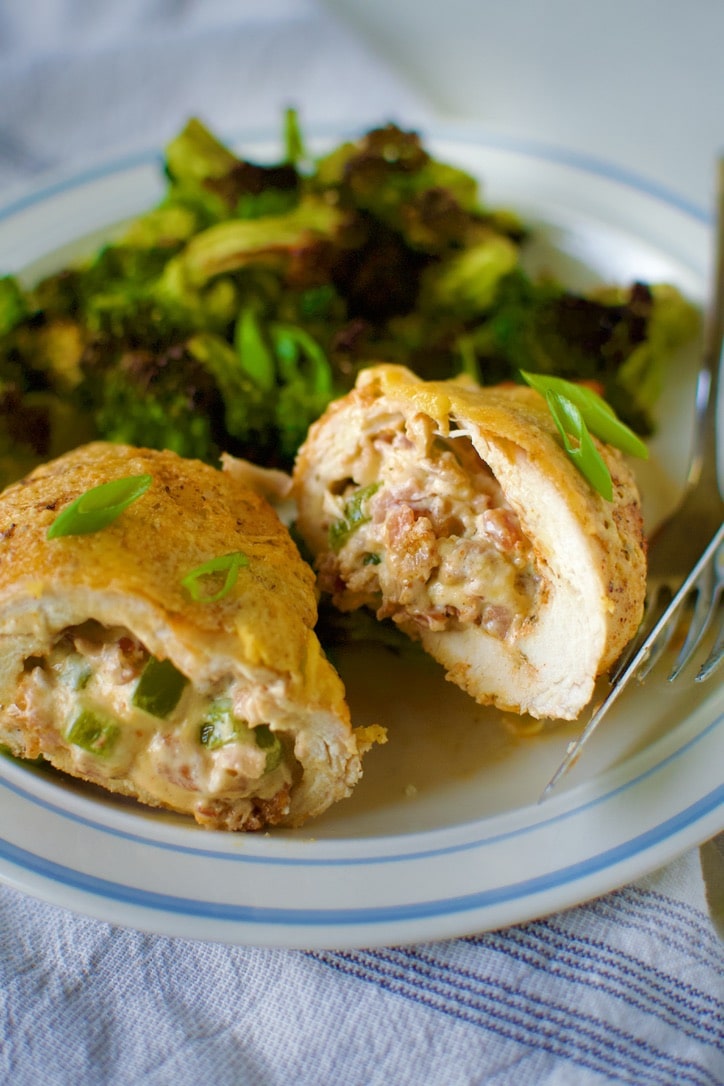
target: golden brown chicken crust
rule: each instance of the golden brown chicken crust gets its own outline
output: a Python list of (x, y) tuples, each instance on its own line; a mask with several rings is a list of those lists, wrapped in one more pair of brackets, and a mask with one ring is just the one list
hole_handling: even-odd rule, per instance
[[(172, 626), (192, 629), (195, 637), (227, 638), (230, 645), (242, 636), (248, 663), (287, 669), (296, 666), (305, 649), (305, 630), (314, 624), (316, 613), (312, 574), (270, 506), (250, 489), (236, 485), (223, 473), (198, 461), (184, 461), (169, 451), (141, 450), (97, 441), (39, 468), (4, 492), (0, 509), (0, 592), (13, 594), (27, 577), (40, 593), (50, 577), (107, 592), (120, 591), (142, 598), (167, 613)], [(47, 540), (46, 531), (62, 509), (91, 488), (111, 480), (146, 473), (153, 474), (152, 486), (142, 500), (131, 504), (118, 519), (101, 532)], [(215, 556), (241, 550), (250, 560), (236, 592), (199, 608), (180, 583), (185, 574)]]
[[(0, 738), (22, 757), (39, 753), (39, 738), (28, 730), (19, 732), (10, 713), (26, 658), (43, 654), (60, 631), (92, 618), (106, 627), (119, 626), (130, 630), (154, 657), (170, 659), (194, 683), (211, 683), (223, 674), (281, 690), (285, 706), (300, 708), (294, 754), (304, 771), (291, 793), (257, 801), (247, 817), (220, 805), (218, 827), (256, 828), (264, 818), (296, 825), (349, 793), (361, 773), (359, 753), (350, 723), (342, 682), (323, 653), (313, 629), (317, 613), (313, 573), (301, 557), (288, 532), (265, 500), (227, 473), (197, 461), (183, 460), (173, 453), (96, 442), (80, 448), (35, 471), (0, 495)], [(149, 490), (102, 531), (47, 540), (47, 530), (61, 510), (91, 488), (115, 479), (144, 474), (153, 476)], [(239, 551), (248, 558), (233, 589), (216, 602), (195, 602), (181, 583), (184, 576), (210, 559)], [(130, 781), (76, 770), (66, 752), (58, 748), (50, 758), (58, 767), (149, 803), (160, 802)], [(213, 815), (198, 820), (214, 825)]]

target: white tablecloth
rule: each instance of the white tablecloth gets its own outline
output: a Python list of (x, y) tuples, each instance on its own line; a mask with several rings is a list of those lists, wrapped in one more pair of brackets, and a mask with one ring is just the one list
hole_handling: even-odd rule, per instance
[[(217, 1086), (412, 1084), (589, 1084), (611, 1082), (716, 1086), (724, 1081), (723, 999), (724, 954), (708, 913), (697, 849), (655, 875), (561, 915), (501, 931), (432, 944), (367, 951), (311, 952), (223, 946), (143, 934), (72, 914), (4, 887), (0, 891), (0, 1081), (17, 1086), (213, 1083)], [(19, 186), (50, 168), (73, 168), (107, 155), (163, 144), (192, 113), (223, 133), (275, 128), (285, 105), (295, 103), (308, 123), (424, 119), (430, 108), (389, 68), (312, 0), (103, 0), (5, 0), (0, 18), (0, 188)]]

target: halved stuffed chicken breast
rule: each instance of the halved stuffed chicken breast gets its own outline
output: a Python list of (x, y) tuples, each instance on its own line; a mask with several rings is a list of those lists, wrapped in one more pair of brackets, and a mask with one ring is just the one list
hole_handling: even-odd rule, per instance
[(598, 443), (613, 479), (614, 501), (608, 502), (592, 489), (565, 454), (543, 398), (532, 389), (519, 387), (480, 388), (464, 381), (424, 382), (402, 367), (379, 364), (363, 371), (353, 392), (335, 402), (311, 429), (296, 461), (293, 492), (298, 505), (298, 529), (315, 557), (319, 585), (341, 610), (370, 607), (380, 619), (390, 618), (444, 666), (448, 677), (479, 701), (539, 717), (575, 718), (592, 696), (595, 678), (615, 660), (640, 623), (645, 590), (646, 562), (639, 497), (632, 474), (618, 450)]
[[(21, 758), (42, 757), (60, 770), (146, 803), (190, 815), (207, 828), (254, 830), (270, 825), (297, 825), (348, 794), (360, 776), (366, 734), (352, 731), (342, 683), (322, 652), (313, 628), (316, 619), (315, 578), (269, 504), (226, 472), (166, 453), (94, 442), (38, 469), (0, 495), (0, 742)], [(125, 479), (146, 479), (146, 491), (105, 526), (49, 538), (48, 530), (80, 497)]]

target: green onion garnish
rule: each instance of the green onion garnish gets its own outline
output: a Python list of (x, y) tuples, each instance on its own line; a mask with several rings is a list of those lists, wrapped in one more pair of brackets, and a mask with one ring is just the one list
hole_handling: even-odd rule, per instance
[(547, 404), (563, 440), (566, 453), (594, 489), (610, 502), (613, 497), (613, 486), (608, 468), (592, 439), (580, 410), (573, 402), (556, 392), (548, 391), (546, 395)]
[(591, 437), (591, 431), (601, 440), (625, 452), (644, 459), (648, 458), (648, 448), (616, 415), (606, 401), (590, 388), (558, 377), (527, 373), (521, 370), (521, 375), (526, 382), (545, 397), (552, 416), (561, 435), (566, 453), (594, 489), (610, 502), (613, 497), (613, 486), (609, 470)]
[(578, 408), (588, 429), (603, 441), (625, 452), (643, 459), (648, 459), (648, 449), (642, 440), (619, 419), (608, 403), (593, 390), (584, 385), (571, 382), (559, 377), (547, 376), (520, 371), (521, 375), (528, 384), (545, 396), (550, 391), (566, 398)]
[(100, 757), (108, 756), (111, 752), (116, 743), (120, 733), (120, 726), (114, 719), (105, 717), (86, 708), (73, 720), (66, 732), (65, 737), (70, 743)]
[[(239, 569), (250, 564), (247, 556), (241, 552), (235, 552), (230, 554), (214, 558), (200, 565), (185, 575), (181, 581), (182, 586), (187, 590), (195, 602), (210, 603), (215, 602), (223, 598), (233, 589), (238, 577)], [(199, 582), (208, 577), (213, 577), (220, 574), (226, 574), (223, 585), (215, 593), (203, 594)]]
[(177, 705), (188, 680), (169, 659), (160, 660), (151, 656), (146, 663), (134, 692), (132, 702), (134, 706), (160, 719), (166, 719)]
[(63, 536), (86, 534), (97, 532), (111, 523), (130, 505), (142, 496), (150, 487), (153, 476), (145, 474), (117, 479), (90, 489), (75, 500), (58, 515), (48, 529), (46, 538), (51, 539)]

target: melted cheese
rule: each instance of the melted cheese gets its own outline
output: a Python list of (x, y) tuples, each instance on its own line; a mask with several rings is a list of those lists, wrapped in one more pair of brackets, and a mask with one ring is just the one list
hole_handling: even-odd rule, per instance
[(349, 504), (360, 487), (370, 487), (359, 521), (336, 552), (327, 554), (320, 569), (321, 584), (342, 610), (364, 605), (374, 608), (379, 618), (390, 617), (402, 625), (411, 623), (437, 630), (474, 624), (501, 638), (516, 633), (534, 609), (538, 585), (532, 548), (492, 473), (475, 452), (469, 439), (458, 432), (442, 437), (429, 417), (417, 414), (405, 424), (401, 415), (377, 417), (372, 411), (350, 470), (354, 478), (326, 490), (324, 512), (330, 523), (343, 523)]
[[(211, 690), (200, 690), (187, 683), (173, 712), (161, 719), (135, 705), (133, 698), (148, 652), (123, 629), (104, 629), (92, 623), (92, 628), (78, 628), (64, 632), (45, 657), (28, 660), (17, 704), (27, 726), (41, 737), (41, 747), (49, 756), (61, 746), (68, 749), (77, 775), (101, 784), (119, 778), (130, 780), (138, 791), (154, 798), (157, 803), (197, 814), (214, 801), (249, 798), (271, 800), (292, 781), (292, 767), (288, 756), (267, 772), (267, 752), (255, 742), (253, 729), (268, 720), (246, 720), (235, 732), (222, 736), (216, 746), (203, 745), (200, 729), (221, 702), (229, 705), (232, 713), (240, 702), (248, 708), (249, 700), (240, 685), (218, 681)], [(114, 738), (108, 749), (98, 753), (73, 740), (72, 725), (84, 711), (111, 725)]]

